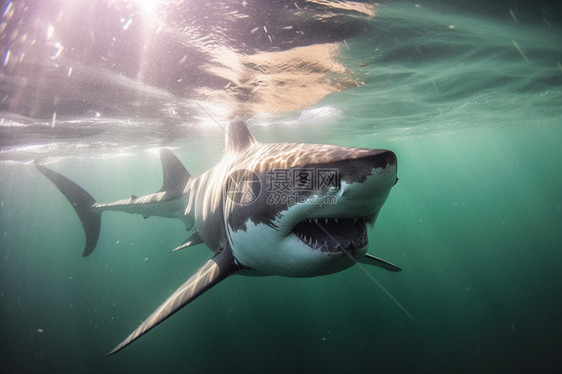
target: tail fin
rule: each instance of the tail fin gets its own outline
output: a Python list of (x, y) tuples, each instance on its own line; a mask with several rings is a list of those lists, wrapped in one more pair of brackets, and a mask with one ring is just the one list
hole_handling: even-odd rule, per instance
[(84, 258), (92, 253), (98, 241), (101, 225), (101, 212), (97, 212), (91, 209), (96, 202), (92, 196), (82, 188), (71, 180), (56, 172), (36, 163), (37, 169), (53, 183), (69, 201), (76, 212), (82, 224), (86, 238), (86, 243), (83, 254)]

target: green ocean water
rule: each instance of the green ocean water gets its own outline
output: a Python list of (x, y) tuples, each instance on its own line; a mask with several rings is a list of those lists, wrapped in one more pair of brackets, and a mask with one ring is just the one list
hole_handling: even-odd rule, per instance
[[(81, 258), (84, 239), (80, 222), (63, 196), (21, 154), (30, 151), (24, 146), (1, 155), (0, 170), (0, 366), (5, 373), (122, 373), (126, 372), (245, 373), (365, 373), (554, 373), (562, 370), (562, 254), (562, 31), (556, 15), (519, 11), (517, 7), (477, 9), (402, 2), (382, 4), (367, 31), (343, 43), (339, 59), (364, 85), (332, 94), (307, 110), (250, 117), (250, 129), (261, 142), (307, 142), (391, 149), (397, 154), (399, 180), (381, 211), (371, 238), (369, 252), (401, 266), (400, 274), (356, 266), (334, 275), (304, 279), (232, 276), (114, 357), (104, 356), (211, 256), (204, 245), (169, 254), (187, 236), (181, 222), (109, 212), (104, 214), (100, 242), (92, 257)], [(161, 163), (152, 146), (140, 146), (121, 152), (98, 154), (88, 152), (49, 158), (50, 166), (85, 187), (100, 202), (153, 192), (161, 188)], [(198, 136), (173, 142), (174, 151), (193, 175), (199, 175), (220, 159), (223, 139), (220, 129), (210, 128)], [(409, 317), (393, 299), (414, 317)]]

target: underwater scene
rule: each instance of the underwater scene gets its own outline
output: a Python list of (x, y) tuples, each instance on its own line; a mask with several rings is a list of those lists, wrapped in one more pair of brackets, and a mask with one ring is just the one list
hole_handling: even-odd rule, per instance
[[(242, 1), (142, 0), (2, 1), (0, 34), (0, 371), (10, 373), (559, 373), (562, 369), (562, 4), (549, 1), (410, 1), (248, 0)], [(337, 186), (315, 184), (319, 192), (279, 207), (265, 174), (310, 169), (325, 173), (337, 169)], [(229, 186), (242, 180), (251, 196), (230, 194)]]

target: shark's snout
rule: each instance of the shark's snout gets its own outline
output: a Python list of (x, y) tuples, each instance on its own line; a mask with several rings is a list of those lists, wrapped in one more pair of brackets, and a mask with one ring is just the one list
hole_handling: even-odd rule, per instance
[(372, 155), (365, 156), (366, 161), (371, 163), (374, 168), (385, 168), (388, 166), (396, 166), (397, 162), (397, 158), (394, 152), (384, 149), (373, 149)]
[(356, 158), (339, 160), (333, 163), (333, 167), (339, 171), (341, 182), (341, 192), (342, 196), (349, 200), (362, 202), (369, 206), (368, 201), (384, 199), (390, 190), (397, 182), (397, 158), (394, 152), (383, 149), (372, 149)]
[(354, 183), (362, 183), (374, 174), (383, 175), (390, 178), (395, 177), (397, 166), (397, 158), (395, 153), (389, 150), (383, 149), (357, 149), (341, 147), (333, 147), (340, 151), (336, 153), (336, 157), (328, 163), (324, 163), (315, 166), (327, 167), (337, 171), (342, 181), (349, 184)]

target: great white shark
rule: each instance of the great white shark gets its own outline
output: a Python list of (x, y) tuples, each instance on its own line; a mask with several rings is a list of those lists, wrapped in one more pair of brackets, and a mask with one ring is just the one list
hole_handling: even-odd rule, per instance
[(105, 211), (116, 211), (180, 219), (191, 234), (190, 238), (173, 250), (204, 243), (215, 255), (186, 281), (125, 339), (107, 354), (116, 353), (224, 279), (233, 274), (254, 275), (277, 275), (291, 277), (310, 277), (338, 272), (359, 262), (378, 266), (394, 272), (402, 270), (389, 262), (368, 254), (369, 236), (378, 214), (392, 187), (397, 181), (397, 157), (392, 151), (383, 149), (353, 148), (330, 145), (279, 143), (259, 143), (252, 135), (243, 121), (234, 120), (225, 127), (225, 146), (222, 158), (216, 165), (198, 177), (193, 177), (170, 150), (162, 148), (160, 153), (163, 170), (163, 186), (158, 192), (140, 197), (135, 196), (109, 203), (98, 203), (88, 192), (66, 177), (40, 164), (36, 164), (39, 171), (52, 181), (73, 206), (83, 226), (86, 238), (83, 256), (91, 255), (100, 236), (101, 214)]

